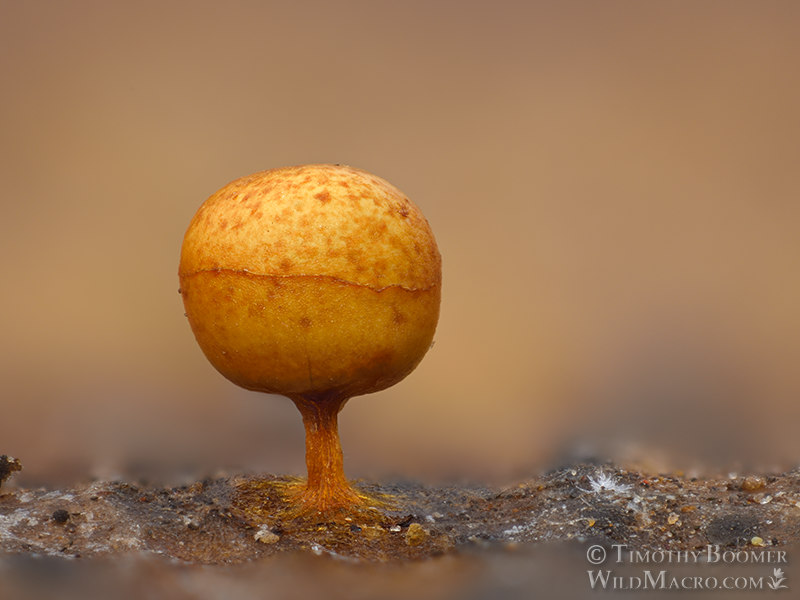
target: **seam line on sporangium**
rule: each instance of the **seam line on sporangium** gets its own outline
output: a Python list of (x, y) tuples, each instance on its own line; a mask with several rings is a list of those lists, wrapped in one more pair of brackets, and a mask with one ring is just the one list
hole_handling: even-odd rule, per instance
[(411, 287), (398, 284), (391, 284), (379, 287), (374, 286), (367, 284), (355, 282), (329, 275), (311, 274), (268, 274), (251, 272), (245, 269), (215, 268), (201, 269), (190, 272), (179, 272), (179, 277), (191, 277), (203, 273), (227, 273), (244, 275), (250, 277), (265, 277), (283, 279), (308, 278), (309, 279), (326, 279), (344, 285), (366, 288), (376, 292), (381, 292), (387, 289), (395, 288), (410, 292), (424, 292), (433, 289), (439, 285), (438, 282), (426, 287)]

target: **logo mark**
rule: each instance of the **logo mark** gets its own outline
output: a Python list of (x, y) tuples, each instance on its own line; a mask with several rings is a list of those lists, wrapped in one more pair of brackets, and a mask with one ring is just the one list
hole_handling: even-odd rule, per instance
[(607, 555), (606, 549), (600, 545), (593, 545), (587, 549), (586, 556), (588, 562), (593, 565), (599, 565), (605, 562)]
[(779, 568), (773, 568), (773, 576), (770, 577), (767, 584), (772, 590), (785, 589), (789, 587), (782, 583), (787, 579), (784, 575), (783, 570)]

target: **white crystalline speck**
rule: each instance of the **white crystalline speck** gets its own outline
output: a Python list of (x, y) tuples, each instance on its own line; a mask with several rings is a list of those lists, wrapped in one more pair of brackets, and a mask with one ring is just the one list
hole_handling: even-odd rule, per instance
[(589, 476), (590, 490), (587, 490), (593, 493), (609, 493), (624, 494), (630, 491), (631, 487), (630, 485), (623, 484), (607, 474), (601, 470), (594, 476)]
[(503, 536), (510, 539), (513, 539), (520, 534), (527, 533), (532, 525), (515, 525), (510, 528), (503, 531)]

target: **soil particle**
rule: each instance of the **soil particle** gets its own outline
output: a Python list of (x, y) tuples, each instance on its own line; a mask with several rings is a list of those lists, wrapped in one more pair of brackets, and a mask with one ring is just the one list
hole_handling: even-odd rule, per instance
[(4, 455), (0, 455), (0, 487), (14, 472), (22, 471), (22, 463), (17, 459)]
[(419, 546), (427, 539), (429, 532), (418, 523), (414, 522), (409, 525), (405, 536), (407, 545), (412, 546)]
[(764, 477), (756, 476), (748, 476), (742, 481), (741, 485), (741, 489), (745, 491), (751, 492), (760, 490), (766, 485), (766, 481)]
[(254, 539), (264, 544), (275, 544), (280, 540), (280, 536), (275, 533), (267, 528), (263, 527), (260, 527), (254, 536)]
[(56, 509), (52, 514), (52, 519), (55, 523), (62, 524), (66, 523), (69, 519), (70, 516), (68, 511), (64, 509)]

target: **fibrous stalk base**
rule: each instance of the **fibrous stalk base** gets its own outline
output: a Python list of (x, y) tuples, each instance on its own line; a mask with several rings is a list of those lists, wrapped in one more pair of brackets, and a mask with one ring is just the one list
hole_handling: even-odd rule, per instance
[(308, 476), (306, 482), (296, 484), (289, 494), (296, 516), (307, 516), (316, 515), (331, 517), (363, 512), (376, 504), (374, 500), (354, 489), (346, 479), (343, 467), (343, 456), (338, 431), (338, 414), (348, 399), (337, 396), (319, 396), (315, 397), (298, 396), (291, 398), (302, 415), (306, 437), (306, 461)]

